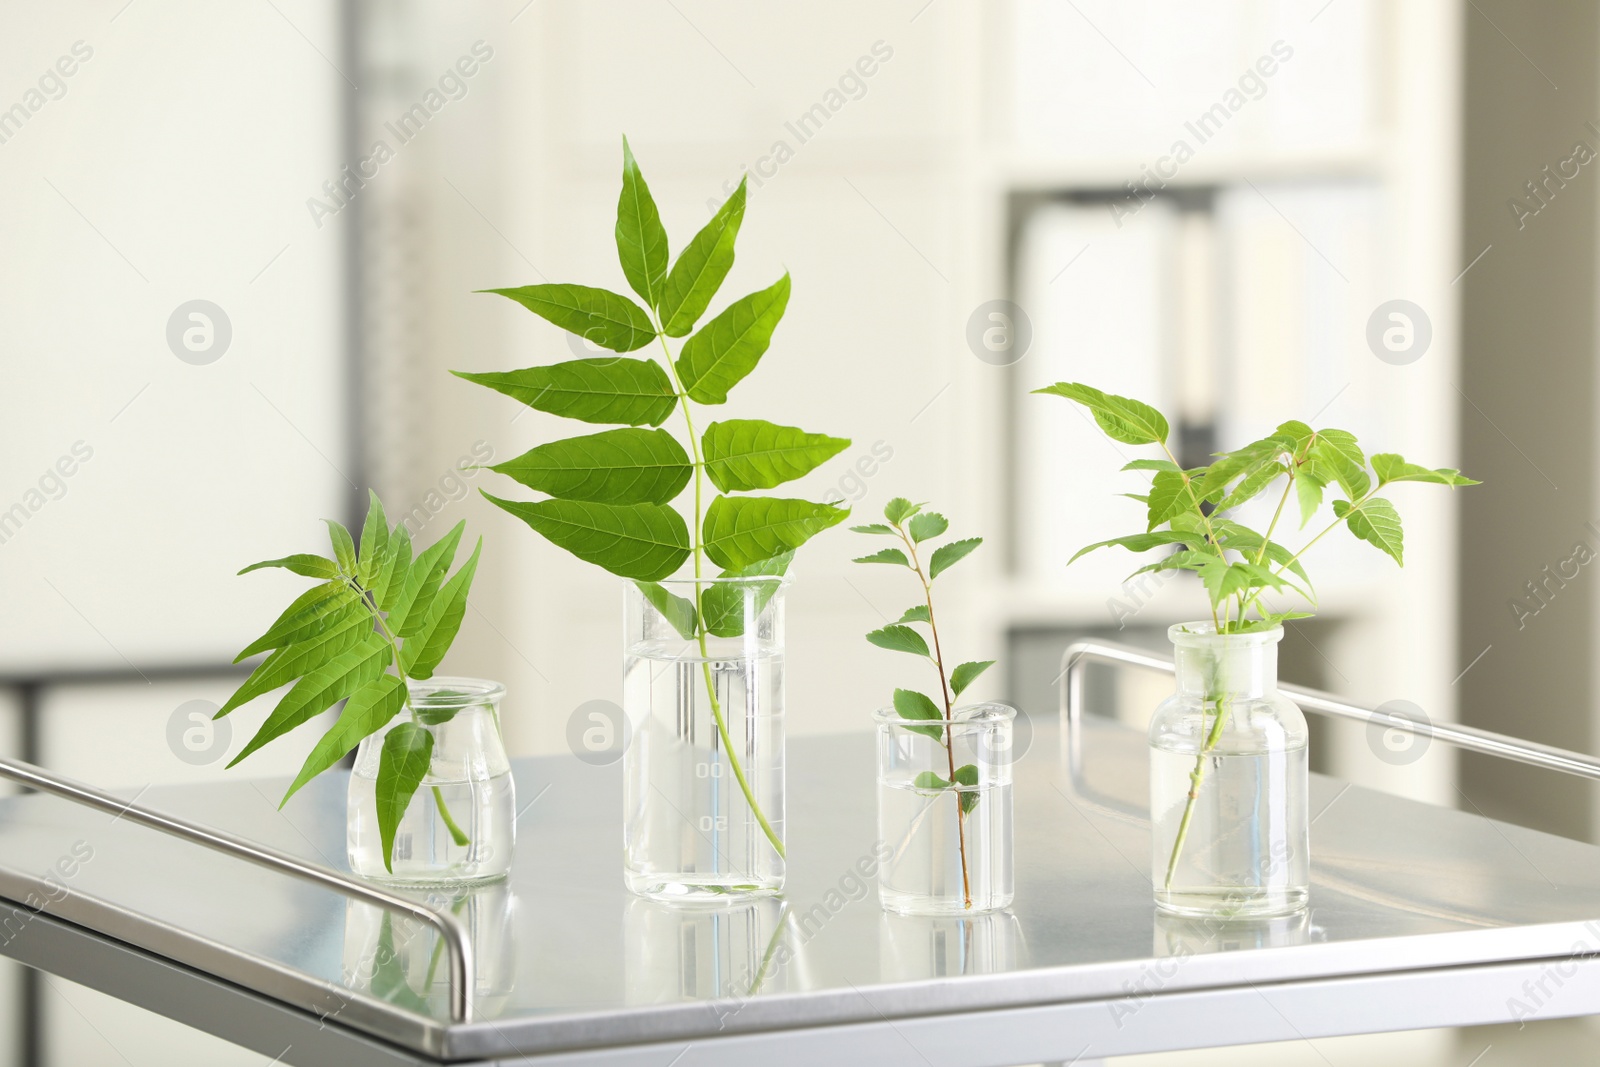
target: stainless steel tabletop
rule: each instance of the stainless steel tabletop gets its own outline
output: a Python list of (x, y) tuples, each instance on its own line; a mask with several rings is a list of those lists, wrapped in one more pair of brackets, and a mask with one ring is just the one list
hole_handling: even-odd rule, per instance
[[(832, 1039), (882, 1063), (993, 1065), (1174, 1047), (1522, 1017), (1516, 1004), (1550, 1015), (1600, 1012), (1600, 966), (1578, 958), (1599, 950), (1600, 853), (1596, 847), (1313, 777), (1313, 907), (1298, 919), (1214, 925), (1156, 916), (1149, 887), (1148, 824), (1073, 791), (1054, 724), (1035, 721), (1036, 736), (1016, 767), (1016, 902), (1005, 914), (928, 920), (885, 915), (857, 864), (870, 863), (876, 838), (873, 739), (866, 733), (790, 742), (789, 886), (784, 898), (713, 909), (686, 909), (632, 899), (621, 886), (621, 768), (590, 766), (566, 756), (519, 761), (517, 866), (509, 883), (431, 900), (468, 923), (476, 952), (475, 1021), (451, 1025), (435, 933), (408, 920), (44, 795), (0, 802), (0, 895), (44, 910), (0, 910), (0, 951), (72, 977), (66, 956), (87, 938), (123, 951), (110, 992), (138, 1002), (139, 978), (173, 966), (225, 994), (315, 1023), (317, 1032), (366, 1043), (373, 1063), (528, 1058), (536, 1062), (667, 1065), (760, 1060), (766, 1065), (815, 1062)], [(344, 870), (344, 779), (330, 774), (278, 812), (281, 781), (148, 789), (140, 801)], [(1148, 769), (1141, 736), (1092, 719), (1086, 731), (1086, 794), (1143, 809)], [(1561, 980), (1530, 1001), (1523, 983), (1560, 964)], [(1338, 1009), (1315, 1007), (1338, 989)]]

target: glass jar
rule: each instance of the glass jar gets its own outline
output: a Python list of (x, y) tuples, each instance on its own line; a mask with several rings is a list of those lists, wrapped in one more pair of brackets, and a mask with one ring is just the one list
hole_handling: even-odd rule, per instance
[(1151, 758), (1152, 878), (1157, 907), (1178, 915), (1257, 917), (1289, 914), (1305, 906), (1309, 895), (1308, 730), (1300, 709), (1277, 689), (1277, 647), (1283, 628), (1238, 635), (1218, 635), (1210, 623), (1174, 625), (1168, 633), (1175, 647), (1177, 691), (1157, 708), (1149, 727)]
[[(480, 679), (437, 677), (424, 681), (409, 681), (407, 706), (382, 729), (361, 741), (349, 785), (347, 849), (352, 872), (372, 879), (404, 885), (468, 885), (503, 878), (511, 868), (516, 812), (513, 780), (500, 729), (499, 709), (506, 690), (499, 683)], [(382, 839), (377, 814), (377, 781), (384, 738), (397, 724), (414, 721), (430, 731), (434, 740), (429, 767), (395, 833), (392, 872), (385, 868)]]
[(625, 880), (631, 892), (657, 900), (712, 901), (778, 892), (784, 883), (784, 591), (787, 579), (775, 577), (666, 580), (658, 583), (629, 583), (625, 588), (624, 706), (629, 736), (624, 756)]
[(909, 720), (890, 707), (877, 711), (878, 836), (891, 852), (878, 871), (880, 902), (886, 910), (907, 915), (966, 914), (1003, 909), (1013, 900), (1012, 743), (1015, 710), (1002, 704), (985, 703), (956, 709), (952, 719)]

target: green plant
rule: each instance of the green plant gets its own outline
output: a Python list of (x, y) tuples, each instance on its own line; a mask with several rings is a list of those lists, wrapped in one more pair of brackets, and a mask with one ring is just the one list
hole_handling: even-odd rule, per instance
[[(662, 358), (588, 358), (500, 373), (453, 372), (546, 413), (621, 428), (550, 442), (490, 468), (549, 498), (530, 502), (483, 495), (561, 548), (635, 583), (687, 641), (696, 641), (705, 660), (708, 637), (738, 637), (744, 624), (736, 589), (698, 585), (694, 601), (678, 596), (659, 584), (692, 559), (694, 579), (703, 579), (708, 562), (724, 577), (781, 576), (802, 543), (848, 516), (848, 509), (798, 499), (751, 495), (803, 476), (850, 445), (847, 440), (759, 420), (730, 419), (701, 424), (699, 407), (724, 404), (731, 389), (756, 369), (787, 306), (791, 289), (788, 273), (766, 289), (744, 296), (695, 329), (734, 263), (734, 245), (747, 204), (744, 181), (670, 264), (668, 237), (646, 182), (624, 138), (622, 183), (614, 235), (622, 272), (643, 305), (614, 291), (578, 285), (548, 284), (489, 290), (515, 301), (553, 324), (615, 353), (629, 353), (658, 343)], [(707, 661), (703, 680), (729, 765), (767, 838), (781, 857), (784, 845), (758, 807), (732, 748)], [(692, 522), (670, 505), (692, 483)], [(681, 412), (687, 448), (661, 425)], [(675, 359), (667, 339), (684, 337)], [(707, 480), (717, 492), (708, 503)]]
[[(1130, 398), (1108, 394), (1087, 385), (1062, 382), (1034, 392), (1060, 396), (1083, 405), (1112, 440), (1134, 445), (1159, 444), (1165, 458), (1131, 460), (1123, 469), (1151, 474), (1149, 492), (1129, 495), (1146, 506), (1147, 529), (1079, 549), (1073, 560), (1102, 547), (1121, 546), (1137, 553), (1160, 549), (1169, 553), (1133, 573), (1188, 570), (1197, 573), (1208, 595), (1214, 632), (1223, 635), (1259, 632), (1312, 614), (1301, 610), (1268, 610), (1262, 598), (1270, 590), (1298, 595), (1314, 607), (1314, 589), (1300, 560), (1315, 545), (1340, 526), (1403, 564), (1403, 529), (1396, 507), (1378, 492), (1395, 483), (1411, 481), (1456, 486), (1480, 484), (1451, 468), (1431, 469), (1408, 462), (1397, 453), (1364, 454), (1353, 433), (1336, 429), (1317, 430), (1300, 421), (1285, 421), (1273, 434), (1233, 451), (1216, 455), (1208, 466), (1183, 469), (1168, 445), (1169, 423), (1155, 408)], [(1190, 777), (1191, 787), (1165, 877), (1168, 889), (1182, 851), (1209, 754), (1221, 738), (1228, 712), (1227, 702), (1210, 693), (1204, 706), (1213, 717)], [(1291, 495), (1297, 499), (1302, 530), (1319, 511), (1331, 486), (1344, 496), (1331, 502), (1334, 520), (1294, 551), (1274, 539)], [(1282, 491), (1264, 534), (1225, 516), (1282, 482)]]
[[(341, 715), (309, 755), (279, 807), (313, 778), (336, 765), (365, 738), (384, 728), (403, 711), (410, 710), (410, 720), (393, 727), (384, 738), (377, 781), (378, 817), (386, 867), (391, 871), (395, 833), (428, 768), (434, 744), (433, 728), (450, 720), (433, 710), (422, 716), (409, 706), (407, 681), (430, 679), (458, 634), (482, 546), (481, 537), (468, 561), (446, 578), (465, 527), (459, 522), (444, 538), (413, 556), (411, 537), (403, 525), (390, 528), (377, 494), (372, 494), (358, 547), (345, 526), (328, 519), (333, 558), (306, 553), (249, 565), (238, 573), (279, 567), (321, 582), (298, 597), (262, 636), (242, 650), (235, 663), (262, 652), (270, 653), (214, 716), (220, 719), (244, 704), (291, 683), (295, 683), (229, 767), (345, 700)], [(454, 821), (436, 787), (433, 795), (442, 821), (458, 846), (471, 841)]]
[[(933, 550), (925, 567), (918, 548), (949, 530), (946, 517), (905, 499), (896, 497), (884, 508), (885, 523), (851, 527), (855, 533), (897, 537), (905, 549), (889, 547), (853, 561), (858, 563), (899, 565), (913, 572), (922, 587), (922, 602), (906, 610), (897, 621), (865, 635), (872, 645), (925, 658), (935, 667), (939, 682), (939, 698), (937, 702), (918, 690), (896, 688), (892, 703), (899, 717), (923, 725), (907, 725), (906, 729), (929, 737), (944, 746), (948, 764), (948, 778), (926, 770), (912, 782), (917, 789), (933, 792), (951, 791), (956, 798), (958, 837), (965, 907), (972, 907), (964, 820), (979, 803), (977, 766), (970, 764), (956, 767), (954, 741), (944, 724), (954, 722), (955, 699), (996, 661), (967, 661), (948, 671), (934, 608), (932, 584), (943, 571), (975, 550), (983, 541), (977, 537), (949, 541)], [(912, 624), (927, 625), (931, 644)]]

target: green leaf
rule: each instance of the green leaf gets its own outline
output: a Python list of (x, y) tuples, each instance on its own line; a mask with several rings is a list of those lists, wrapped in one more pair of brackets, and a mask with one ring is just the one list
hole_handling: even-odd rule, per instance
[(938, 577), (943, 571), (969, 554), (982, 544), (982, 537), (974, 537), (951, 542), (941, 546), (932, 554), (928, 569), (928, 577), (930, 581)]
[(1312, 617), (1312, 613), (1301, 611), (1287, 611), (1283, 612), (1267, 613), (1260, 619), (1234, 622), (1227, 632), (1231, 634), (1245, 634), (1269, 631), (1288, 621)]
[(909, 568), (911, 565), (909, 560), (903, 551), (897, 548), (885, 548), (869, 555), (852, 559), (857, 563), (896, 564)]
[(1185, 550), (1165, 556), (1153, 563), (1145, 565), (1131, 573), (1124, 581), (1128, 581), (1143, 573), (1156, 573), (1172, 570), (1187, 570), (1196, 571), (1208, 562), (1217, 558), (1216, 554), (1199, 551)]
[(961, 813), (964, 816), (970, 813), (977, 805), (981, 795), (975, 791), (979, 781), (979, 775), (977, 767), (971, 763), (957, 768), (953, 777), (953, 784), (961, 788), (959, 793)]
[(919, 604), (907, 609), (897, 622), (904, 624), (912, 622), (932, 623), (928, 607), (924, 604)]
[(948, 521), (943, 515), (935, 512), (926, 512), (913, 517), (909, 525), (909, 531), (913, 540), (919, 543), (942, 534), (948, 529)]
[(469, 560), (445, 583), (434, 599), (422, 626), (406, 640), (401, 652), (402, 666), (407, 676), (418, 680), (430, 678), (456, 638), (465, 613), (468, 595), (481, 553), (482, 541), (480, 536)]
[(963, 663), (954, 669), (951, 676), (951, 687), (954, 695), (959, 696), (978, 677), (996, 661), (974, 661)]
[(1086, 546), (1078, 551), (1068, 563), (1074, 562), (1089, 552), (1106, 547), (1124, 547), (1135, 553), (1140, 553), (1161, 546), (1180, 543), (1191, 544), (1203, 543), (1203, 539), (1192, 532), (1182, 531), (1152, 531), (1115, 538)]
[(677, 337), (687, 335), (708, 306), (734, 262), (734, 244), (746, 208), (746, 180), (742, 178), (738, 187), (680, 254), (667, 277), (659, 309), (664, 331), (668, 336)]
[(1287, 473), (1287, 469), (1281, 462), (1271, 461), (1256, 468), (1249, 474), (1240, 480), (1222, 501), (1216, 507), (1215, 512), (1226, 512), (1243, 504), (1254, 498), (1278, 478)]
[(737, 300), (688, 339), (682, 347), (676, 365), (680, 379), (689, 398), (702, 404), (720, 404), (726, 402), (728, 391), (752, 371), (769, 346), (772, 334), (785, 311), (790, 293), (790, 276), (786, 273), (775, 285)]
[(1130, 398), (1108, 394), (1087, 385), (1063, 382), (1033, 391), (1034, 393), (1057, 395), (1077, 402), (1088, 408), (1103, 431), (1116, 440), (1131, 444), (1166, 443), (1170, 429), (1165, 418), (1155, 408)]
[(345, 582), (332, 580), (313, 587), (297, 597), (264, 634), (241, 651), (235, 659), (235, 664), (260, 652), (276, 649), (308, 638), (331, 628), (346, 612), (359, 609), (359, 597)]
[(1159, 526), (1170, 521), (1177, 514), (1195, 506), (1195, 498), (1188, 475), (1182, 471), (1160, 471), (1154, 475), (1147, 503), (1148, 529), (1153, 531)]
[(373, 579), (369, 587), (373, 600), (382, 611), (389, 612), (398, 599), (409, 575), (412, 562), (412, 545), (409, 533), (403, 524), (396, 527), (390, 536), (384, 562), (379, 572)]
[(1334, 501), (1334, 511), (1337, 517), (1343, 518), (1352, 534), (1382, 550), (1403, 567), (1403, 533), (1399, 514), (1391, 502), (1383, 498), (1371, 498), (1355, 508), (1345, 501)]
[(1366, 461), (1354, 435), (1346, 431), (1332, 429), (1319, 431), (1311, 453), (1319, 465), (1324, 465), (1352, 502), (1367, 494), (1370, 487), (1370, 479), (1366, 472)]
[(1304, 462), (1308, 455), (1310, 447), (1315, 437), (1315, 432), (1307, 423), (1297, 420), (1288, 420), (1277, 427), (1276, 434), (1291, 444), (1290, 450), (1296, 463)]
[(631, 300), (608, 290), (573, 284), (543, 284), (511, 288), (484, 290), (512, 299), (559, 327), (611, 351), (628, 352), (644, 347), (655, 339), (656, 332), (647, 313)]
[(866, 638), (871, 644), (888, 650), (899, 651), (925, 657), (930, 657), (930, 650), (922, 635), (908, 626), (892, 624), (866, 634)]
[(1176, 472), (1181, 469), (1174, 462), (1164, 459), (1136, 459), (1125, 464), (1120, 470), (1125, 471), (1161, 471)]
[(517, 457), (490, 467), (524, 485), (557, 498), (620, 504), (666, 504), (679, 495), (690, 479), (694, 469), (688, 454), (665, 429), (622, 428), (552, 442), (534, 448)]
[(1380, 487), (1391, 482), (1414, 481), (1453, 486), (1463, 486), (1481, 484), (1481, 482), (1462, 476), (1457, 469), (1449, 468), (1431, 469), (1407, 462), (1399, 454), (1382, 453), (1371, 456), (1371, 465), (1378, 478)]
[(1217, 457), (1209, 467), (1203, 469), (1198, 490), (1201, 497), (1215, 502), (1221, 500), (1228, 485), (1238, 478), (1252, 479), (1259, 470), (1277, 462), (1279, 457), (1289, 451), (1295, 443), (1290, 437), (1274, 434)]
[(693, 602), (686, 598), (675, 595), (657, 582), (641, 582), (634, 583), (645, 598), (666, 620), (683, 639), (689, 641), (696, 639), (699, 615)]
[(506, 372), (477, 373), (453, 371), (456, 376), (501, 392), (537, 410), (594, 424), (661, 425), (676, 408), (677, 396), (670, 379), (662, 366), (651, 360), (607, 357), (596, 357)]
[(884, 514), (889, 523), (898, 526), (902, 524), (909, 518), (919, 513), (924, 505), (914, 503), (904, 498), (898, 497), (890, 500), (885, 508)]
[[(616, 505), (584, 501), (550, 500), (531, 503), (505, 500), (484, 492), (486, 499), (519, 518), (550, 541), (588, 563), (593, 563), (621, 577), (642, 581), (658, 581), (673, 574), (690, 555), (689, 531), (681, 516), (671, 508), (652, 504)], [(776, 554), (768, 551), (762, 558)]]
[(1246, 591), (1251, 585), (1251, 572), (1241, 564), (1230, 564), (1220, 559), (1214, 559), (1202, 564), (1198, 569), (1198, 573), (1206, 589), (1211, 602), (1214, 606), (1220, 604), (1229, 597)]
[(947, 781), (932, 771), (923, 771), (917, 775), (913, 781), (913, 787), (920, 790), (933, 791), (940, 791), (948, 789), (951, 783)]
[(242, 575), (262, 568), (282, 568), (303, 576), (316, 578), (331, 579), (339, 577), (339, 567), (334, 561), (312, 554), (301, 553), (277, 559), (258, 562), (241, 569), (237, 574)]
[(865, 525), (848, 527), (851, 531), (864, 534), (898, 536), (898, 532), (891, 527), (883, 524), (874, 523)]
[[(1263, 535), (1256, 531), (1231, 520), (1218, 519), (1213, 522), (1213, 528), (1224, 547), (1247, 554), (1256, 552), (1262, 547)], [(1268, 543), (1265, 558), (1281, 566), (1288, 564), (1292, 573), (1309, 583), (1309, 579), (1302, 565), (1297, 560), (1290, 564), (1295, 555), (1286, 547), (1276, 542)]]
[[(938, 705), (926, 695), (916, 691), (897, 688), (894, 692), (893, 705), (902, 719), (917, 721), (928, 720), (941, 720), (945, 717)], [(905, 729), (927, 736), (939, 742), (943, 735), (942, 725), (907, 725)]]
[(371, 614), (358, 610), (349, 610), (332, 620), (327, 628), (278, 649), (262, 662), (213, 717), (222, 718), (236, 708), (334, 660), (373, 634)]
[(702, 438), (706, 474), (720, 491), (727, 492), (767, 489), (805, 475), (849, 446), (850, 440), (805, 431), (760, 420), (726, 420), (709, 424)]
[(432, 732), (412, 722), (401, 722), (385, 736), (381, 751), (378, 777), (376, 785), (378, 816), (386, 869), (393, 874), (393, 847), (398, 828), (415, 793), (428, 772), (434, 743)]
[(417, 556), (406, 576), (405, 584), (396, 598), (388, 619), (390, 628), (399, 637), (410, 638), (423, 628), (437, 593), (452, 562), (465, 527), (465, 522), (458, 522), (444, 537)]
[(359, 551), (357, 577), (364, 587), (371, 588), (371, 581), (387, 563), (390, 529), (384, 509), (375, 492), (369, 490), (369, 509), (363, 525)]
[(280, 701), (249, 743), (227, 766), (231, 768), (266, 744), (316, 717), (336, 703), (379, 677), (392, 659), (392, 649), (382, 637), (369, 630), (358, 644), (303, 676)]
[(296, 792), (318, 775), (336, 765), (365, 738), (383, 727), (405, 706), (406, 686), (398, 676), (386, 673), (353, 693), (347, 701), (338, 721), (316, 745), (280, 804), (280, 810)]
[(622, 186), (618, 204), (615, 237), (621, 266), (631, 288), (652, 308), (657, 306), (663, 295), (669, 260), (668, 238), (660, 219), (658, 210), (625, 136)]
[[(747, 611), (752, 620), (762, 612), (780, 587), (780, 583), (718, 583), (707, 584), (700, 592), (701, 612), (707, 632), (716, 637), (739, 637), (745, 632)], [(756, 562), (743, 567), (726, 569), (720, 575), (724, 578), (754, 578), (764, 576), (782, 577), (794, 558), (794, 551), (787, 551), (769, 559)]]
[(707, 556), (717, 565), (727, 568), (743, 567), (797, 548), (818, 533), (844, 520), (849, 514), (848, 509), (796, 499), (761, 497), (737, 497), (719, 496), (712, 502), (705, 515), (701, 537)]
[(1326, 482), (1314, 461), (1307, 461), (1298, 471), (1295, 479), (1297, 498), (1302, 518), (1301, 529), (1307, 524), (1320, 508)]
[(356, 577), (358, 569), (356, 549), (351, 534), (342, 524), (332, 520), (324, 520), (329, 529), (330, 538), (340, 572), (343, 576)]

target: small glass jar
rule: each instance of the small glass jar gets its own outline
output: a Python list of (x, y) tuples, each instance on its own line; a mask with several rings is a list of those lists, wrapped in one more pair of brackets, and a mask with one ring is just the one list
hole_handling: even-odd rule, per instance
[(878, 871), (880, 903), (891, 912), (910, 915), (970, 914), (1006, 908), (1014, 897), (1013, 861), (1012, 741), (1015, 710), (1002, 704), (986, 703), (956, 709), (951, 719), (914, 720), (902, 718), (892, 706), (877, 711), (878, 837), (891, 852)]
[(784, 883), (784, 593), (786, 578), (768, 576), (747, 578), (677, 579), (655, 583), (629, 582), (625, 588), (624, 707), (629, 735), (624, 755), (625, 883), (632, 892), (653, 899), (683, 902), (714, 902), (777, 893)]
[(1177, 692), (1157, 707), (1148, 729), (1151, 755), (1152, 877), (1156, 906), (1175, 915), (1261, 917), (1289, 914), (1305, 906), (1309, 897), (1308, 729), (1300, 709), (1277, 689), (1277, 647), (1283, 628), (1238, 635), (1218, 635), (1209, 622), (1173, 626), (1168, 633), (1175, 647)]
[[(510, 870), (515, 837), (515, 796), (510, 764), (501, 737), (499, 709), (506, 690), (499, 683), (480, 679), (439, 677), (409, 682), (407, 706), (382, 729), (361, 741), (349, 784), (347, 850), (352, 872), (379, 881), (415, 886), (468, 885), (503, 878)], [(434, 739), (429, 768), (397, 828), (394, 841), (392, 872), (386, 868), (377, 811), (377, 781), (384, 738), (399, 723), (414, 721), (428, 730)]]

